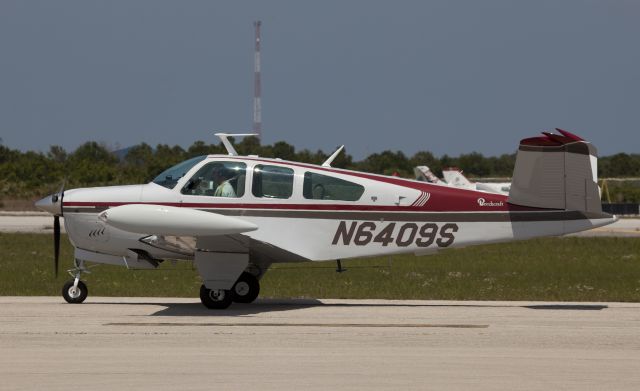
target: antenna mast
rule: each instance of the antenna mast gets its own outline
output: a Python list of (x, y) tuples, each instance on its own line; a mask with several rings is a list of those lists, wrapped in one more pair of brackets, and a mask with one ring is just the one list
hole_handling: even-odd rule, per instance
[(260, 48), (261, 38), (260, 33), (261, 21), (254, 21), (255, 35), (255, 45), (254, 68), (254, 101), (253, 124), (253, 132), (257, 134), (257, 137), (261, 140), (262, 133), (261, 128), (261, 85), (260, 62)]

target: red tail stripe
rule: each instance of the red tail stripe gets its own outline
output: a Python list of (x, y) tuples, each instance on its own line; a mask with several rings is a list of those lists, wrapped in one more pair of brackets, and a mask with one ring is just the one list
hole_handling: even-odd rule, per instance
[(573, 140), (574, 141), (585, 141), (585, 140), (578, 136), (572, 133), (565, 130), (559, 128), (555, 128), (555, 130), (559, 132), (566, 137), (567, 137)]

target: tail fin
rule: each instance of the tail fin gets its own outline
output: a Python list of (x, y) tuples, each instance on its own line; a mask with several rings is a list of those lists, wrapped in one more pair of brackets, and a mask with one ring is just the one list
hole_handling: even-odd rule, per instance
[(597, 150), (592, 144), (569, 132), (556, 128), (560, 135), (544, 132), (542, 137), (536, 137), (524, 139), (520, 142), (508, 202), (518, 205), (534, 207), (596, 212), (602, 212), (597, 179)]

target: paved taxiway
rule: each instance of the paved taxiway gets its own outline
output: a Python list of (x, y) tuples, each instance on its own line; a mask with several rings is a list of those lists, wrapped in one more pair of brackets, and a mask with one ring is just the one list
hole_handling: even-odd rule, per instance
[[(49, 214), (41, 212), (10, 212), (0, 211), (0, 233), (53, 233), (53, 216)], [(62, 232), (65, 232), (64, 223), (64, 219), (61, 217), (61, 228)]]
[(204, 309), (197, 300), (156, 298), (109, 298), (91, 297), (82, 305), (63, 304), (61, 298), (41, 297), (0, 297), (0, 390), (44, 389), (51, 390), (74, 389), (106, 390), (121, 389), (274, 389), (413, 389), (526, 390), (530, 389), (569, 390), (597, 389), (640, 390), (640, 304), (614, 303), (566, 303), (314, 300), (264, 301), (249, 305), (237, 305), (226, 311), (217, 312)]
[(621, 218), (613, 224), (569, 235), (567, 236), (601, 236), (630, 237), (640, 237), (640, 219), (636, 218)]

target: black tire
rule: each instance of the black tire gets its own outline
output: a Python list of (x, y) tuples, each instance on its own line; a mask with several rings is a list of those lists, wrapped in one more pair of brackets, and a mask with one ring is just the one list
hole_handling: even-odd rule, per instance
[(62, 291), (62, 295), (65, 300), (66, 301), (71, 304), (79, 304), (83, 302), (87, 298), (88, 294), (88, 289), (86, 285), (81, 281), (79, 281), (77, 287), (77, 291), (73, 292), (74, 281), (69, 281), (64, 284)]
[(200, 289), (200, 297), (202, 304), (206, 307), (210, 309), (226, 309), (231, 305), (232, 301), (232, 296), (230, 290), (220, 290), (220, 294), (218, 297), (214, 297), (211, 290), (205, 287), (204, 283)]
[(234, 285), (231, 290), (232, 296), (233, 301), (237, 303), (251, 303), (258, 297), (260, 289), (260, 285), (258, 279), (254, 276), (247, 272), (243, 272)]

